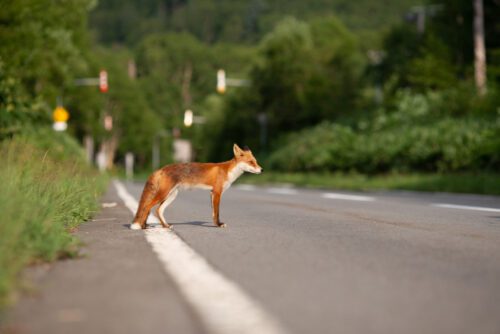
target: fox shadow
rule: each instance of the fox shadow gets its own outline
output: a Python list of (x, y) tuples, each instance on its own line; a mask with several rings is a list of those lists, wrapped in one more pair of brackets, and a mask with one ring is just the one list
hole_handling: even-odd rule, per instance
[[(209, 228), (217, 228), (212, 222), (202, 221), (189, 221), (187, 222), (173, 223), (169, 223), (174, 227), (180, 225), (188, 225), (199, 226)], [(147, 224), (148, 228), (161, 228), (161, 224)], [(128, 229), (130, 228), (130, 224), (122, 224), (123, 227)]]
[(216, 228), (216, 227), (212, 222), (200, 221), (187, 221), (189, 222), (171, 223), (171, 225), (174, 226), (174, 227), (178, 225), (187, 225), (200, 226), (210, 228)]

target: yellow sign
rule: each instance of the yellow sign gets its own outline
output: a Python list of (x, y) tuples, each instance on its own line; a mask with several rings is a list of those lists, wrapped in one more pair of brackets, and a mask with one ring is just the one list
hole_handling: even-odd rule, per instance
[(53, 120), (56, 122), (66, 122), (69, 118), (69, 114), (67, 110), (63, 107), (61, 106), (57, 106), (53, 113)]

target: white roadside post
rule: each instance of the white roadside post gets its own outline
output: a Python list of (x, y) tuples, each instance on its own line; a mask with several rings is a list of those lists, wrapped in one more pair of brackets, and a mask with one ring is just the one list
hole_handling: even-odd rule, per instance
[(190, 127), (193, 123), (193, 112), (189, 109), (185, 111), (184, 116), (184, 124), (186, 127)]
[(225, 72), (223, 69), (219, 69), (217, 72), (217, 92), (221, 94), (225, 93), (226, 89), (226, 83)]
[(128, 181), (133, 179), (134, 159), (134, 154), (130, 152), (127, 152), (125, 156), (126, 177)]
[(160, 166), (160, 161), (161, 163), (160, 156), (160, 139), (165, 137), (169, 135), (168, 134), (167, 132), (163, 130), (162, 130), (155, 134), (153, 138), (152, 149), (152, 169), (153, 171), (157, 170)]

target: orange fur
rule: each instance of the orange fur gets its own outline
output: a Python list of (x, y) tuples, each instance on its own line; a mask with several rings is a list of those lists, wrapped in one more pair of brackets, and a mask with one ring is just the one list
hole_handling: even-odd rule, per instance
[(214, 224), (219, 227), (227, 226), (219, 221), (219, 206), (222, 193), (230, 186), (233, 181), (245, 171), (256, 173), (261, 173), (262, 169), (258, 164), (255, 158), (250, 150), (243, 150), (235, 144), (233, 145), (234, 158), (228, 161), (219, 163), (184, 163), (168, 165), (152, 173), (146, 183), (140, 200), (139, 205), (133, 224), (138, 224), (142, 229), (146, 229), (146, 221), (150, 211), (154, 205), (160, 204), (156, 212), (163, 227), (172, 227), (164, 221), (163, 214), (163, 210), (175, 197), (178, 191), (185, 188), (196, 187), (211, 189), (212, 196), (213, 220)]

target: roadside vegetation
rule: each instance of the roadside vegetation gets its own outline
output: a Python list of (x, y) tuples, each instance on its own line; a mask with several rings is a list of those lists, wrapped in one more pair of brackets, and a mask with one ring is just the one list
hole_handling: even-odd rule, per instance
[(479, 105), (476, 110), (469, 112), (465, 111), (453, 113), (450, 109), (445, 109), (447, 97), (441, 93), (421, 94), (401, 91), (396, 104), (392, 109), (378, 109), (371, 118), (359, 120), (352, 124), (339, 124), (328, 122), (294, 133), (284, 138), (283, 143), (268, 157), (268, 164), (274, 170), (312, 172), (338, 171), (364, 173), (370, 175), (392, 172), (406, 173), (414, 171), (433, 173), (445, 173), (493, 171), (500, 171), (500, 111), (494, 112), (495, 105), (500, 105), (500, 100), (495, 96), (496, 101), (481, 100), (484, 105), (490, 104), (492, 110), (482, 114)]
[(0, 196), (0, 308), (6, 306), (13, 298), (12, 292), (22, 284), (19, 274), (26, 265), (42, 262), (50, 262), (58, 259), (77, 256), (79, 243), (70, 231), (91, 217), (97, 208), (98, 199), (106, 184), (106, 177), (100, 175), (85, 162), (82, 150), (75, 140), (64, 134), (56, 134), (50, 129), (33, 131), (2, 142), (0, 148), (2, 159), (0, 166), (0, 183), (3, 187)]
[(241, 177), (237, 182), (246, 184), (263, 185), (299, 186), (309, 188), (340, 190), (371, 191), (378, 190), (407, 190), (431, 192), (442, 192), (475, 194), (494, 195), (500, 195), (500, 176), (496, 173), (459, 173), (447, 174), (435, 173), (431, 174), (427, 173), (411, 173), (407, 174), (395, 173), (389, 173), (381, 175), (370, 175), (355, 173), (329, 173), (311, 172), (305, 173), (267, 172), (257, 176), (250, 175)]

